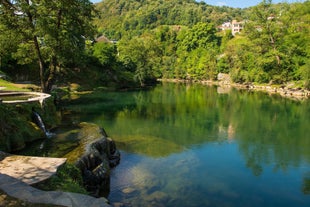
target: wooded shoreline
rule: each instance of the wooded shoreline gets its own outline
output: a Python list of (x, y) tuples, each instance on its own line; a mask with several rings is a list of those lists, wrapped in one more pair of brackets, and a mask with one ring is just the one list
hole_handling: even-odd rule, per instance
[(214, 85), (225, 88), (234, 88), (242, 90), (255, 91), (260, 91), (265, 92), (271, 95), (273, 94), (277, 94), (283, 97), (292, 99), (297, 100), (302, 100), (310, 98), (310, 91), (305, 89), (297, 88), (292, 88), (287, 85), (260, 85), (252, 83), (243, 83), (245, 84), (237, 83), (232, 83), (228, 81), (203, 80), (196, 80), (174, 79), (158, 79), (158, 81), (163, 82), (185, 83), (198, 83), (204, 85)]

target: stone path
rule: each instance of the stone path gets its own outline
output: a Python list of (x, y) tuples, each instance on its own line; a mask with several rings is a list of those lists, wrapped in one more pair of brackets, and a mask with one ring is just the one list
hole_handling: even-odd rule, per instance
[(0, 174), (0, 189), (7, 193), (10, 196), (33, 203), (46, 204), (58, 205), (62, 206), (75, 207), (111, 207), (107, 204), (107, 200), (104, 198), (96, 198), (89, 196), (75, 193), (52, 191), (44, 191), (36, 189), (21, 181), (9, 176), (4, 174)]
[(16, 155), (12, 155), (6, 157), (0, 161), (0, 173), (8, 175), (24, 182), (30, 185), (43, 181), (49, 178), (56, 173), (57, 169), (66, 162), (66, 158), (58, 158), (40, 157), (20, 156)]
[(72, 207), (110, 207), (105, 198), (96, 198), (81, 194), (65, 192), (51, 191), (44, 191), (31, 187), (30, 184), (34, 184), (45, 180), (56, 173), (58, 167), (62, 165), (66, 162), (66, 158), (31, 157), (27, 156), (10, 155), (0, 151), (0, 189), (10, 196), (33, 203), (57, 205)]

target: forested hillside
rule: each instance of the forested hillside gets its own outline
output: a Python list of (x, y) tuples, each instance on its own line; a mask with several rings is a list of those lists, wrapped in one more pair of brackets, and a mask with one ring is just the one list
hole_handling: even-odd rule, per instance
[[(134, 1), (116, 0), (107, 0), (95, 5), (100, 17), (94, 20), (99, 32), (112, 39), (118, 40), (117, 48), (118, 54), (117, 58), (132, 71), (134, 71), (134, 77), (142, 83), (146, 78), (152, 77), (177, 78), (194, 80), (215, 79), (219, 72), (229, 73), (235, 82), (251, 82), (277, 84), (284, 84), (294, 80), (298, 87), (304, 87), (309, 88), (310, 66), (309, 59), (310, 51), (309, 47), (310, 43), (309, 29), (310, 2), (287, 4), (288, 3), (272, 4), (272, 0), (263, 0), (259, 5), (245, 9), (235, 9), (227, 7), (217, 7), (208, 5), (203, 2), (198, 3), (193, 0), (182, 1), (178, 0), (161, 1), (147, 0)], [(219, 31), (217, 26), (234, 19), (243, 22), (243, 30), (234, 37), (229, 30)]]
[[(193, 80), (216, 80), (218, 73), (228, 73), (234, 82), (244, 83), (251, 82), (273, 84), (290, 84), (294, 83), (294, 87), (310, 88), (310, 2), (273, 4), (271, 0), (264, 0), (256, 6), (244, 9), (211, 6), (205, 3), (192, 0), (106, 0), (94, 5), (88, 1), (65, 0), (53, 1), (36, 0), (37, 1), (0, 1), (0, 74), (4, 73), (13, 79), (34, 80), (40, 80), (41, 89), (49, 93), (55, 85), (65, 85), (71, 82), (82, 84), (88, 88), (99, 86), (112, 86), (117, 88), (142, 86), (151, 83), (158, 78), (171, 78)], [(242, 30), (232, 35), (231, 27), (221, 30), (219, 26), (236, 19), (242, 26)], [(106, 41), (98, 41), (97, 37), (102, 35), (106, 36), (100, 39)]]
[(145, 31), (156, 28), (161, 25), (175, 25), (192, 26), (200, 22), (211, 22), (219, 25), (226, 21), (230, 21), (233, 19), (244, 19), (246, 14), (245, 10), (227, 7), (218, 7), (209, 5), (202, 1), (197, 3), (195, 0), (127, 0), (106, 0), (97, 4), (96, 8), (99, 12), (99, 18), (95, 19), (95, 23), (98, 27), (100, 33), (101, 32), (113, 39), (119, 39), (123, 36), (126, 35), (132, 36), (141, 34)]

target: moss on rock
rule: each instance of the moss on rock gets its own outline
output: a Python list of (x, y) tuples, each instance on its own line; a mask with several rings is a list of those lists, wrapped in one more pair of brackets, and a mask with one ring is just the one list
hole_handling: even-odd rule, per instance
[(0, 104), (0, 150), (8, 152), (19, 150), (25, 147), (26, 143), (30, 142), (35, 140), (44, 138), (44, 134), (36, 124), (32, 120), (32, 109), (35, 109), (41, 116), (47, 128), (51, 128), (57, 126), (60, 120), (56, 112), (56, 108), (53, 102), (53, 98), (49, 98), (44, 101), (42, 107), (39, 102), (22, 103), (16, 104)]

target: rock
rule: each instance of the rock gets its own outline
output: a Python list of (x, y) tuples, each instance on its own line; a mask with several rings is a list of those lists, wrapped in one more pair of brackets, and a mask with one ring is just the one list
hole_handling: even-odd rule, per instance
[(166, 193), (159, 191), (155, 191), (155, 192), (147, 196), (146, 196), (145, 200), (150, 201), (148, 202), (156, 201), (156, 203), (162, 203), (166, 202), (169, 198), (169, 197)]
[(27, 200), (27, 202), (34, 203), (56, 205), (72, 207), (85, 207), (83, 206), (92, 207), (110, 207), (105, 198), (96, 198), (86, 195), (74, 193), (53, 191), (45, 191), (39, 190), (28, 185), (27, 184), (9, 176), (0, 173), (0, 189), (10, 196), (23, 200)]
[(217, 80), (222, 84), (226, 85), (231, 83), (231, 78), (229, 74), (221, 73), (220, 72), (217, 76)]
[(56, 173), (57, 169), (66, 162), (66, 158), (57, 158), (41, 157), (19, 156), (15, 155), (11, 155), (6, 157), (0, 161), (0, 173), (8, 175), (24, 182), (31, 185), (45, 180), (49, 178)]
[(82, 174), (84, 185), (89, 192), (94, 196), (98, 197), (103, 192), (108, 192), (110, 189), (110, 168), (115, 166), (119, 164), (120, 158), (120, 154), (116, 147), (114, 141), (110, 138), (106, 137), (106, 133), (103, 129), (98, 126), (94, 124), (84, 123), (80, 123), (82, 128), (78, 135), (81, 143), (79, 147), (66, 155), (71, 161), (75, 161), (75, 165), (79, 168)]
[(125, 194), (130, 194), (135, 192), (136, 190), (135, 189), (131, 187), (126, 187), (128, 188), (125, 188), (121, 191)]
[(114, 206), (112, 207), (123, 207), (125, 205), (123, 203), (119, 202), (115, 202), (111, 204)]

